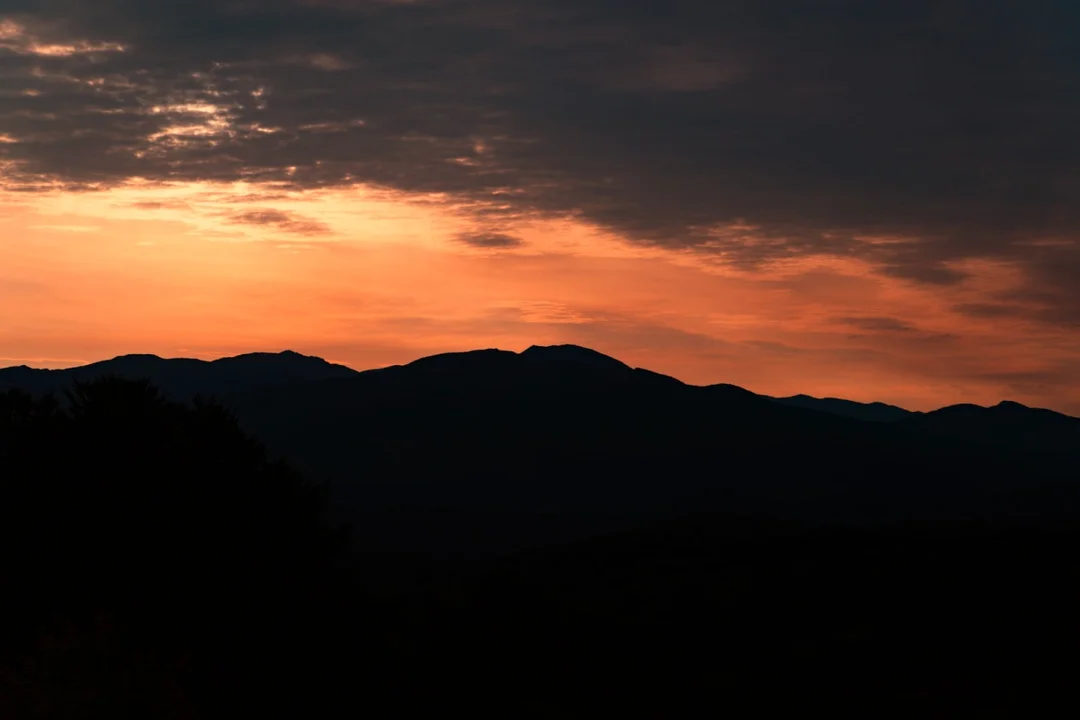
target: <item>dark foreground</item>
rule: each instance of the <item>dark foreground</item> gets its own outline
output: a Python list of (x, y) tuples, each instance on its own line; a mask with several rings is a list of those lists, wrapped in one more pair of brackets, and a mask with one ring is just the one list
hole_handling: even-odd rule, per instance
[(379, 550), (338, 533), (326, 518), (323, 494), (241, 432), (232, 416), (215, 405), (182, 406), (162, 400), (145, 384), (106, 380), (80, 388), (65, 406), (13, 392), (0, 397), (0, 588), (0, 718), (414, 717), (427, 712), (466, 713), (474, 717), (678, 717), (692, 714), (771, 717), (778, 711), (835, 711), (877, 717), (936, 716), (1030, 717), (1073, 711), (1080, 617), (1080, 536), (1072, 522), (995, 524), (990, 516), (854, 525), (839, 523), (806, 524), (718, 510), (658, 515), (632, 529), (493, 555)]

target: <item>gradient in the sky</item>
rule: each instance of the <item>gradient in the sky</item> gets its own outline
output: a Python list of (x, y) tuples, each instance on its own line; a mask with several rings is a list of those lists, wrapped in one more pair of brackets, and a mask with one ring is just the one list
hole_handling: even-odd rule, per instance
[(205, 358), (286, 347), (364, 369), (451, 350), (574, 342), (694, 383), (728, 382), (773, 395), (804, 393), (886, 401), (918, 410), (961, 401), (990, 404), (1006, 398), (1080, 414), (1080, 98), (1080, 61), (1069, 3), (972, 2), (669, 2), (651, 7), (605, 0), (397, 2), (366, 0), (280, 0), (250, 3), (25, 0), (0, 5), (0, 365), (71, 366), (132, 352)]

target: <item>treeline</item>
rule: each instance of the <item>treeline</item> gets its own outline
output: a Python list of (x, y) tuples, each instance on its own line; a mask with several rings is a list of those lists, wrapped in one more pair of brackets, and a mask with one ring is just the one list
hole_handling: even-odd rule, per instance
[(78, 386), (63, 397), (34, 398), (15, 391), (0, 396), (0, 562), (3, 598), (0, 626), (3, 667), (2, 717), (206, 717), (208, 709), (287, 708), (294, 690), (305, 696), (325, 678), (304, 676), (327, 670), (317, 662), (336, 642), (349, 593), (345, 535), (325, 522), (323, 493), (281, 463), (269, 461), (262, 445), (245, 435), (227, 410), (201, 401), (189, 406), (166, 401), (148, 383), (105, 379)]

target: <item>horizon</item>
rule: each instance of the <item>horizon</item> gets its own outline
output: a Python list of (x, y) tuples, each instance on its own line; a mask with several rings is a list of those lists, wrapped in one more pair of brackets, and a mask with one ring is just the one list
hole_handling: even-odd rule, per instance
[(380, 367), (463, 348), (573, 343), (697, 384), (725, 382), (774, 396), (811, 395), (926, 409), (964, 402), (988, 406), (1002, 398), (1080, 416), (1080, 135), (1080, 59), (1075, 2), (999, 0), (992, 6), (905, 0), (710, 4), (684, 0), (644, 8), (605, 0), (318, 1), (145, 3), (30, 0), (0, 13), (0, 55), (6, 78), (0, 108), (0, 364), (61, 367), (137, 352), (166, 356), (229, 356), (289, 345), (354, 368)]
[[(279, 356), (292, 354), (344, 367), (359, 373), (403, 366), (430, 356), (422, 356), (400, 363), (367, 367), (358, 367), (319, 356), (288, 348), (275, 351), (253, 351), (232, 355), (203, 357), (185, 356), (163, 356), (151, 353), (126, 353), (108, 358), (75, 364), (51, 367), (37, 367), (30, 365), (0, 365), (0, 371), (22, 368), (38, 370), (61, 371), (133, 357), (152, 358), (163, 361), (182, 360), (192, 360), (207, 363), (259, 355)], [(913, 408), (873, 399), (864, 400), (847, 397), (825, 396), (799, 392), (782, 396), (761, 392), (740, 386), (736, 386), (765, 398), (784, 399), (803, 397), (815, 400), (853, 402), (869, 405), (876, 404), (894, 407), (913, 413), (924, 413), (956, 406), (971, 406), (983, 408), (991, 408), (1003, 405), (1016, 404), (1035, 410), (1054, 410), (1050, 408), (1027, 405), (1008, 398), (1003, 398), (987, 404), (962, 401), (923, 408)], [(534, 344), (520, 350), (510, 350), (494, 347), (463, 350), (453, 350), (438, 354), (460, 354), (489, 351), (509, 352), (520, 355), (531, 347), (544, 348), (567, 346), (599, 352), (585, 346), (571, 344), (555, 345), (540, 345)], [(668, 375), (685, 384), (697, 387), (705, 387), (717, 385), (735, 385), (722, 380), (703, 383), (688, 382), (673, 375)], [(626, 363), (631, 368), (657, 372), (652, 368)], [(622, 358), (607, 355), (621, 362)]]

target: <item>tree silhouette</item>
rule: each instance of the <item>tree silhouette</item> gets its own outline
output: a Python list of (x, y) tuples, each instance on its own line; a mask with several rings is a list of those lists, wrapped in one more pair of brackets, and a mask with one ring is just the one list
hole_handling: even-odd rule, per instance
[[(264, 448), (241, 430), (230, 411), (200, 398), (191, 406), (167, 401), (147, 382), (107, 378), (76, 386), (62, 398), (37, 398), (15, 391), (0, 395), (0, 568), (4, 607), (0, 622), (0, 646), (4, 648), (2, 688), (7, 717), (20, 717), (36, 707), (35, 716), (73, 717), (72, 701), (85, 711), (158, 716), (151, 700), (179, 712), (184, 706), (226, 708), (223, 697), (249, 695), (243, 702), (250, 710), (254, 691), (276, 705), (286, 701), (282, 693), (316, 663), (304, 658), (323, 650), (341, 612), (333, 607), (342, 595), (345, 535), (324, 520), (324, 494), (281, 462), (270, 461)], [(126, 685), (137, 684), (139, 691), (120, 691)], [(156, 699), (144, 695), (155, 687)]]

